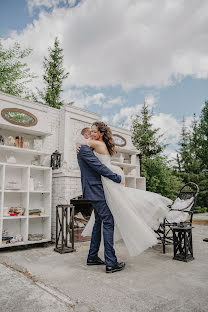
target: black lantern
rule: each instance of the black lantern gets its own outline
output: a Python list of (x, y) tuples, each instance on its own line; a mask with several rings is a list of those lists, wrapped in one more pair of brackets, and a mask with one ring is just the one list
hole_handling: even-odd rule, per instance
[(58, 151), (57, 149), (51, 156), (51, 165), (52, 169), (56, 169), (60, 168), (61, 164), (61, 155)]
[(192, 226), (187, 224), (188, 225), (179, 225), (173, 227), (173, 235), (174, 251), (174, 255), (173, 259), (176, 260), (187, 262), (192, 260), (194, 259), (193, 255), (192, 236)]
[[(74, 207), (71, 203), (70, 205), (57, 205), (56, 208), (56, 246), (54, 250), (62, 254), (76, 251), (74, 248)], [(70, 241), (70, 245), (69, 247), (69, 243)]]

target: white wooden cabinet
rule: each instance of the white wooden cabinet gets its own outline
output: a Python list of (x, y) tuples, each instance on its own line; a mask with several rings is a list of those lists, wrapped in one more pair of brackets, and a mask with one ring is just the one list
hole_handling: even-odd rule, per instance
[(140, 177), (140, 163), (137, 150), (133, 150), (120, 147), (116, 147), (117, 152), (113, 157), (111, 163), (118, 166), (123, 170), (125, 177), (125, 184), (127, 187), (136, 188), (144, 190), (146, 190), (146, 180), (144, 177)]
[[(50, 167), (16, 164), (0, 163), (0, 248), (12, 246), (30, 244), (51, 241), (51, 193), (52, 171)], [(23, 216), (10, 216), (8, 213), (10, 207), (21, 207), (25, 208), (25, 212)], [(7, 233), (11, 237), (22, 236), (22, 241), (5, 244), (2, 238), (3, 234)], [(42, 239), (37, 241), (29, 240), (30, 234), (42, 235)], [(29, 215), (31, 209), (37, 209), (41, 210), (40, 215)]]

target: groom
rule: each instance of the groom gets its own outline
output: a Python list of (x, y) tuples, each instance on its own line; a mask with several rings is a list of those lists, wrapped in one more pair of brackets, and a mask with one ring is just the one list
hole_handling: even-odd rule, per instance
[[(95, 218), (95, 222), (92, 233), (91, 240), (90, 248), (87, 260), (87, 265), (101, 265), (106, 264), (106, 273), (113, 273), (117, 271), (121, 271), (125, 266), (125, 262), (118, 263), (113, 245), (114, 223), (113, 217), (107, 204), (105, 198), (103, 187), (101, 180), (101, 176), (106, 177), (117, 183), (121, 183), (121, 176), (114, 173), (108, 168), (103, 164), (100, 161), (94, 154), (91, 148), (87, 145), (82, 145), (77, 155), (77, 157), (81, 172), (81, 181), (82, 185), (83, 199), (90, 200), (94, 209)], [(105, 263), (98, 257), (98, 253), (100, 245), (101, 239), (101, 224), (103, 224), (104, 250), (105, 259)]]

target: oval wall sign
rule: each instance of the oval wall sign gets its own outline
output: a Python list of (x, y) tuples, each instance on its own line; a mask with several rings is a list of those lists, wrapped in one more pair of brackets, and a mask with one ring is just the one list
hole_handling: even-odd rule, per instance
[(116, 134), (113, 134), (113, 138), (116, 146), (123, 147), (127, 144), (125, 143), (127, 143), (125, 138), (120, 135)]
[(31, 113), (22, 109), (14, 108), (6, 108), (1, 111), (1, 116), (7, 121), (13, 124), (22, 126), (26, 127), (30, 127), (36, 125), (38, 121), (37, 117), (35, 116)]

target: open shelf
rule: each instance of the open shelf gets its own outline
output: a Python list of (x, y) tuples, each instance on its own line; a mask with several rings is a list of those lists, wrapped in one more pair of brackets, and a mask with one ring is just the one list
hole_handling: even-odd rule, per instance
[(120, 162), (116, 161), (112, 161), (110, 162), (114, 165), (120, 166), (118, 167), (122, 167), (125, 168), (123, 167), (132, 168), (136, 168), (139, 166), (135, 164)]
[(5, 181), (4, 190), (7, 191), (27, 191), (28, 189), (28, 168), (15, 167), (8, 165), (5, 169)]
[(136, 188), (143, 190), (146, 190), (146, 179), (143, 177), (137, 177), (136, 180)]
[[(16, 164), (0, 163), (0, 183), (1, 187), (0, 192), (0, 248), (30, 244), (45, 242), (51, 240), (51, 197), (52, 175), (52, 169), (49, 167)], [(17, 207), (25, 208), (24, 215), (10, 216), (11, 208), (15, 209), (13, 213), (18, 213)], [(29, 241), (28, 237), (29, 234), (42, 234), (42, 240)], [(30, 180), (31, 176), (36, 182), (35, 187), (41, 187), (30, 191)], [(29, 209), (40, 209), (40, 215), (29, 215)], [(9, 243), (5, 243), (5, 237), (2, 241), (3, 236), (6, 236)], [(18, 241), (21, 237), (23, 241)], [(9, 241), (13, 239), (13, 243)]]
[(41, 216), (36, 215), (32, 216), (34, 215), (29, 215), (29, 218), (48, 218), (51, 216), (47, 215), (39, 215)]
[[(30, 210), (39, 209), (41, 212), (41, 214), (48, 215), (49, 215), (50, 211), (50, 207), (51, 203), (50, 193), (30, 193), (29, 198), (29, 213), (30, 211)], [(31, 216), (30, 213), (29, 216)]]
[(30, 193), (43, 193), (50, 192), (51, 186), (51, 182), (50, 184), (51, 178), (51, 171), (47, 170), (43, 170), (40, 168), (38, 169), (30, 168), (30, 185), (29, 190), (30, 188)]
[(134, 155), (139, 154), (138, 150), (134, 150), (121, 147), (116, 146), (116, 151), (120, 153), (125, 153), (129, 155)]
[(13, 146), (1, 145), (0, 146), (0, 151), (16, 152), (21, 153), (35, 155), (37, 155), (46, 156), (51, 154), (45, 152), (32, 149), (21, 148)]
[(51, 135), (51, 133), (38, 130), (34, 130), (33, 128), (28, 128), (16, 125), (2, 124), (0, 124), (0, 129), (8, 130), (11, 131), (15, 131), (13, 132), (18, 133), (28, 134), (30, 135), (42, 137), (49, 136)]
[(124, 174), (125, 178), (125, 185), (126, 187), (135, 188), (139, 189), (146, 190), (146, 180), (144, 177), (140, 177), (140, 165), (139, 152), (140, 151), (121, 147), (116, 146), (116, 151), (118, 152), (114, 154), (111, 161), (112, 165), (114, 165), (119, 166), (122, 170)]
[(136, 178), (135, 177), (125, 176), (125, 186), (132, 188), (136, 188)]
[(3, 220), (10, 220), (23, 219), (27, 218), (27, 216), (9, 216), (7, 217), (3, 217)]
[[(42, 240), (47, 239), (49, 240), (51, 236), (50, 218), (30, 218), (29, 221), (28, 235), (33, 234), (31, 235), (35, 235), (42, 234), (43, 236)], [(27, 239), (30, 241), (33, 241), (31, 240)]]
[[(3, 219), (3, 234), (5, 230), (5, 232), (8, 233), (8, 236), (13, 237), (15, 237), (21, 235), (23, 243), (27, 241), (28, 230), (27, 225), (27, 220), (26, 218), (12, 219), (12, 216), (11, 219)], [(8, 244), (3, 243), (5, 241), (3, 240), (2, 239), (2, 245), (5, 246)], [(17, 242), (20, 243), (22, 242)], [(3, 237), (1, 238), (3, 239)]]

